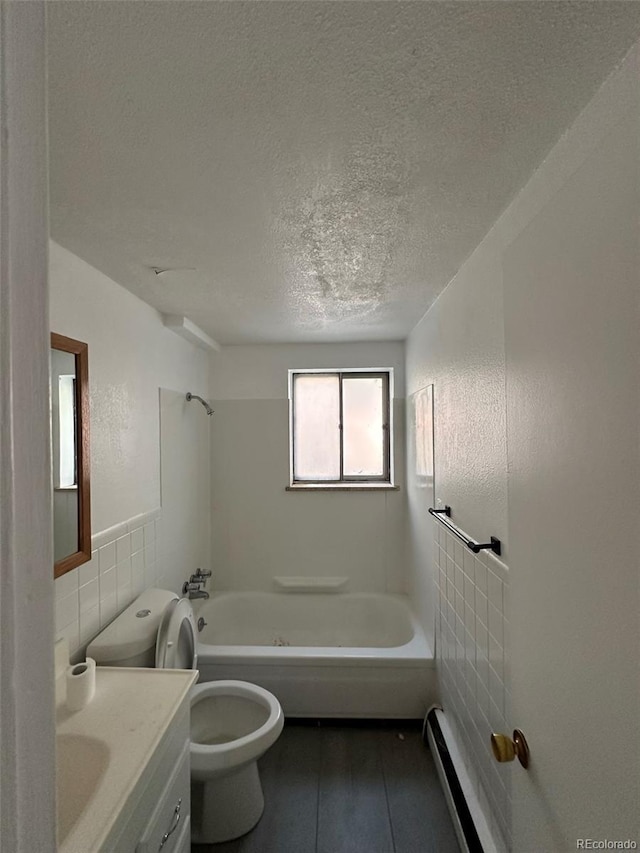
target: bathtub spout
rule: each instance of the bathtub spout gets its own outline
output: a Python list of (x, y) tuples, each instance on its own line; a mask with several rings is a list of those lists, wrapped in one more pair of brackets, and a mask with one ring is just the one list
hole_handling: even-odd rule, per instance
[(199, 589), (200, 590), (193, 591), (189, 593), (189, 598), (194, 599), (209, 599), (209, 592)]
[(188, 599), (209, 599), (209, 593), (205, 590), (201, 589), (200, 582), (195, 582), (185, 581), (182, 589), (183, 595), (188, 595)]

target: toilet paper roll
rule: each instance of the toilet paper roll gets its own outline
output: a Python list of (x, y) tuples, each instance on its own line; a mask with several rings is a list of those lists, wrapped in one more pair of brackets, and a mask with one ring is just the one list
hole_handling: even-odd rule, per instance
[(73, 665), (68, 667), (66, 675), (66, 681), (67, 695), (66, 704), (70, 711), (77, 711), (83, 709), (91, 702), (95, 693), (96, 665), (95, 660), (91, 658), (87, 658), (85, 662)]

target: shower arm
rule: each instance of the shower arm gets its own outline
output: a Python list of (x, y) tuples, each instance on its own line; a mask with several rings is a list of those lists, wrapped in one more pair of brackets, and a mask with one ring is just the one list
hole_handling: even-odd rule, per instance
[(192, 400), (198, 400), (204, 407), (208, 415), (211, 416), (214, 412), (210, 405), (201, 397), (197, 395), (190, 392), (187, 392), (186, 396), (186, 400), (190, 402)]

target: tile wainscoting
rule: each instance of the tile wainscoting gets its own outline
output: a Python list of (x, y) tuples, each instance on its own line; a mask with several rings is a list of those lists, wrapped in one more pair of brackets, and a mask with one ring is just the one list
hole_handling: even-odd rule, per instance
[(511, 834), (511, 800), (509, 767), (496, 763), (491, 753), (490, 738), (492, 732), (508, 732), (510, 698), (508, 663), (508, 567), (488, 551), (473, 553), (440, 524), (434, 520), (434, 572), (438, 595), (436, 613), (436, 657), (443, 707), (498, 849), (509, 850)]
[(93, 536), (91, 560), (57, 579), (55, 583), (55, 639), (63, 637), (67, 639), (71, 657), (78, 656), (94, 636), (146, 588), (161, 585), (164, 579), (160, 575), (156, 548), (161, 520), (161, 510), (157, 509), (134, 517)]

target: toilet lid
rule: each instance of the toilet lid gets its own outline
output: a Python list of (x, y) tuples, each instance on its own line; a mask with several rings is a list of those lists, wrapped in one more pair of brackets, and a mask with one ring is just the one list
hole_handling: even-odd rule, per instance
[(197, 669), (197, 644), (194, 617), (192, 608), (187, 598), (172, 600), (167, 606), (159, 625), (156, 644), (156, 668), (187, 669)]

